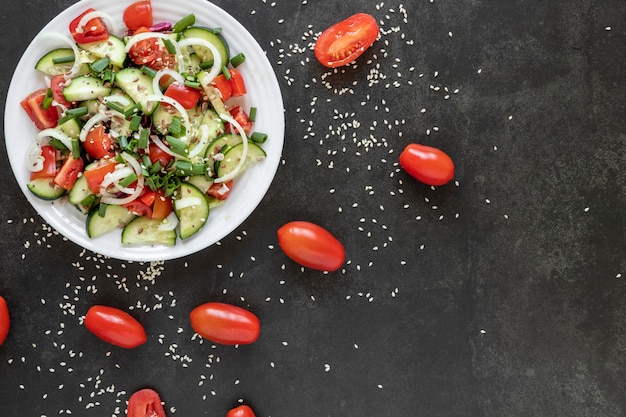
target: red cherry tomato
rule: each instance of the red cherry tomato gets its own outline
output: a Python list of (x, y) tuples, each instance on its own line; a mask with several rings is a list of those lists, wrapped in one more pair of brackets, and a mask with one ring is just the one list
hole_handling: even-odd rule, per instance
[(277, 233), (279, 246), (290, 259), (303, 266), (313, 269), (325, 271), (334, 271), (340, 268), (343, 264), (345, 260), (345, 251), (344, 247), (330, 232), (318, 225), (304, 221), (294, 221), (286, 224), (279, 228)]
[(260, 332), (260, 322), (257, 316), (247, 310), (233, 305), (216, 302), (211, 302), (200, 305), (191, 311), (190, 318), (192, 327), (196, 333), (205, 338), (214, 342), (226, 345), (245, 344), (250, 344), (254, 342), (258, 339)]
[(150, 27), (153, 23), (152, 6), (150, 0), (141, 0), (132, 4), (125, 9), (123, 15), (123, 20), (128, 29), (134, 31), (142, 27)]
[(87, 134), (85, 141), (83, 143), (85, 150), (89, 155), (95, 159), (109, 158), (115, 156), (113, 149), (112, 141), (110, 135), (106, 133), (103, 125), (99, 124), (91, 129)]
[(164, 95), (174, 99), (181, 104), (183, 108), (187, 109), (191, 109), (195, 107), (200, 97), (200, 91), (194, 88), (188, 87), (184, 85), (181, 85), (177, 82), (172, 82), (167, 88)]
[(83, 173), (87, 182), (88, 187), (93, 194), (100, 194), (100, 186), (104, 179), (106, 175), (113, 172), (117, 164), (114, 159), (105, 161), (105, 163), (99, 163), (96, 167), (87, 169)]
[(63, 164), (58, 172), (54, 178), (54, 182), (61, 187), (69, 191), (73, 186), (77, 179), (79, 174), (82, 172), (84, 164), (82, 158), (74, 158), (71, 154)]
[(43, 129), (55, 127), (57, 125), (59, 117), (57, 107), (52, 105), (46, 109), (43, 109), (42, 104), (46, 95), (47, 89), (41, 89), (35, 91), (22, 100), (20, 104), (38, 129), (44, 130)]
[(0, 295), (0, 346), (4, 343), (9, 332), (10, 326), (10, 317), (8, 307), (4, 298)]
[(39, 178), (54, 178), (57, 173), (56, 160), (56, 156), (57, 152), (55, 148), (49, 145), (45, 145), (41, 147), (42, 152), (42, 156), (44, 160), (43, 165), (43, 169), (40, 171), (31, 172), (30, 178), (31, 180)]
[(87, 14), (94, 11), (93, 7), (86, 10), (72, 21), (69, 26), (69, 30), (77, 44), (84, 44), (109, 39), (109, 31), (101, 18), (94, 18), (87, 21), (82, 27), (78, 27), (82, 18)]
[(403, 169), (417, 180), (429, 185), (437, 186), (446, 184), (454, 177), (454, 164), (449, 155), (439, 149), (433, 147), (417, 144), (409, 144), (403, 151), (399, 158), (399, 163)]
[(227, 412), (226, 417), (256, 417), (255, 413), (254, 412), (249, 406), (245, 405), (241, 405), (232, 409)]
[(173, 156), (169, 154), (159, 147), (159, 146), (152, 142), (149, 143), (148, 153), (151, 163), (154, 164), (158, 161), (163, 168), (167, 167), (172, 160)]
[(146, 342), (147, 338), (145, 331), (142, 325), (128, 313), (117, 308), (99, 305), (94, 305), (88, 311), (84, 323), (88, 330), (101, 339), (116, 346), (124, 348), (134, 348)]
[(63, 94), (63, 89), (67, 81), (62, 73), (58, 75), (53, 76), (50, 81), (50, 87), (53, 92), (53, 100), (60, 105), (67, 107), (70, 107), (71, 105), (65, 98)]
[(379, 28), (377, 22), (371, 15), (364, 13), (358, 13), (346, 19), (331, 26), (322, 33), (316, 42), (314, 49), (315, 56), (321, 64), (327, 67), (333, 68), (345, 65), (355, 60), (368, 48), (372, 45), (377, 38), (379, 33)]
[(158, 189), (155, 194), (155, 199), (153, 204), (152, 213), (152, 218), (159, 219), (165, 219), (173, 210), (173, 202), (171, 198), (165, 196), (165, 192), (161, 189)]
[(127, 417), (165, 417), (165, 412), (163, 408), (159, 394), (155, 391), (151, 389), (145, 388), (133, 393), (129, 399), (127, 410)]

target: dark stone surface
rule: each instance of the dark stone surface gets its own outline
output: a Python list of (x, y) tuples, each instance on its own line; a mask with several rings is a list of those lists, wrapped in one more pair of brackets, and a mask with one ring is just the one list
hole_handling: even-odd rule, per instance
[[(122, 262), (88, 253), (50, 230), (23, 197), (9, 169), (5, 146), (0, 149), (2, 167), (0, 291), (11, 308), (13, 328), (0, 353), (1, 416), (124, 415), (125, 402), (134, 390), (148, 386), (160, 391), (170, 416), (222, 415), (241, 398), (261, 416), (602, 416), (626, 415), (625, 387), (626, 205), (625, 30), (626, 2), (614, 0), (488, 0), (383, 2), (219, 0), (215, 2), (242, 22), (266, 51), (281, 85), (286, 109), (286, 131), (283, 161), (267, 197), (243, 225), (217, 245), (183, 259), (151, 264)], [(297, 219), (311, 220), (331, 230), (347, 247), (347, 263), (341, 272), (329, 274), (303, 270), (288, 260), (278, 248), (275, 231), (285, 222)], [(316, 63), (311, 48), (314, 35), (336, 21), (363, 10), (383, 22), (381, 39), (353, 66), (330, 72)], [(187, 323), (191, 308), (210, 300), (229, 302), (252, 310), (262, 319), (262, 336), (256, 344), (236, 348), (200, 343)], [(17, 60), (35, 34), (72, 1), (33, 1), (4, 3), (0, 27), (2, 105)], [(101, 343), (82, 326), (81, 316), (96, 302), (127, 309), (146, 326), (149, 342), (130, 352)], [(397, 165), (398, 154), (411, 141), (443, 148), (456, 161), (455, 183), (433, 189), (413, 181)]]

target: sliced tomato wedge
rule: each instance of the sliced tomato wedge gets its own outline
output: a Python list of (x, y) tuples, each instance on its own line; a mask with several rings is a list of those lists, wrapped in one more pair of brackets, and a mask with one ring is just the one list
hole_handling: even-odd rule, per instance
[(83, 169), (83, 162), (82, 158), (74, 158), (70, 155), (66, 160), (57, 174), (54, 179), (54, 182), (61, 187), (69, 191), (73, 186)]
[(109, 158), (115, 156), (110, 135), (106, 133), (103, 125), (99, 124), (91, 129), (87, 134), (85, 141), (83, 144), (85, 150), (92, 158), (97, 159)]
[(229, 70), (231, 77), (229, 81), (232, 89), (232, 96), (236, 97), (246, 95), (247, 91), (244, 79), (240, 72), (234, 69)]
[(47, 89), (39, 89), (27, 96), (20, 104), (21, 106), (26, 112), (37, 128), (41, 130), (57, 126), (59, 118), (59, 114), (56, 106), (51, 105), (48, 109), (43, 109), (42, 104), (46, 95)]
[(92, 8), (89, 8), (82, 13), (72, 21), (69, 26), (69, 30), (76, 42), (82, 44), (90, 43), (105, 40), (109, 38), (109, 33), (107, 28), (102, 19), (98, 17), (88, 20), (84, 26), (80, 27), (79, 26), (81, 20), (86, 14), (96, 11)]
[(96, 168), (85, 170), (83, 174), (87, 182), (89, 188), (92, 193), (97, 194), (100, 192), (100, 187), (106, 175), (114, 171), (117, 164), (115, 161), (111, 160), (112, 161), (102, 164)]
[[(229, 112), (234, 120), (242, 127), (247, 135), (252, 130), (253, 124), (249, 117), (249, 115), (245, 112), (241, 106), (236, 106), (229, 111)], [(238, 131), (232, 126), (229, 123), (226, 127), (226, 130), (231, 133), (238, 133)]]
[(151, 389), (146, 388), (138, 391), (132, 394), (128, 401), (127, 413), (127, 417), (165, 417), (165, 412), (163, 408), (159, 394), (155, 391)]
[(173, 211), (173, 203), (171, 198), (165, 196), (165, 192), (161, 189), (157, 190), (152, 210), (152, 218), (159, 219), (163, 219), (167, 218), (169, 214)]
[(172, 82), (167, 88), (164, 95), (169, 97), (175, 100), (179, 103), (186, 109), (191, 109), (195, 107), (197, 103), (200, 98), (200, 91), (194, 88), (183, 85), (181, 85), (177, 82)]
[(65, 98), (63, 94), (63, 89), (65, 85), (66, 81), (65, 76), (61, 74), (52, 77), (50, 81), (50, 87), (53, 93), (53, 100), (60, 105), (64, 106), (64, 107), (68, 108), (72, 105)]
[(359, 13), (333, 25), (324, 31), (319, 37), (315, 44), (314, 51), (316, 58), (322, 65), (332, 68), (338, 67), (346, 65), (355, 60), (368, 48), (372, 45), (377, 38), (379, 33), (379, 28), (377, 23), (373, 16), (365, 13)]
[(169, 165), (173, 158), (174, 157), (163, 150), (157, 145), (151, 142), (148, 149), (148, 155), (152, 164), (155, 164), (158, 160), (163, 168)]
[[(133, 45), (129, 50), (128, 55), (135, 64), (140, 66), (145, 65), (153, 69), (158, 70), (166, 68), (172, 68), (175, 64), (176, 60), (174, 55), (169, 54), (163, 44), (156, 38), (149, 38), (140, 41)], [(145, 27), (141, 27), (133, 33), (136, 34), (149, 32), (149, 29)]]
[(55, 148), (49, 145), (44, 145), (46, 146), (42, 146), (42, 156), (44, 160), (43, 165), (43, 170), (35, 172), (31, 172), (30, 178), (31, 180), (39, 178), (51, 178), (55, 177), (57, 173), (56, 158), (56, 154), (57, 152)]
[(128, 209), (130, 212), (139, 216), (144, 216), (148, 218), (152, 218), (152, 209), (147, 205), (143, 203), (139, 198), (129, 203), (123, 204), (122, 206)]
[(212, 83), (217, 89), (220, 93), (221, 98), (224, 103), (232, 96), (232, 86), (231, 84), (224, 74), (220, 74), (213, 79)]
[(229, 195), (232, 189), (233, 180), (231, 180), (224, 183), (213, 183), (206, 192), (208, 196), (216, 198), (220, 200), (225, 200)]

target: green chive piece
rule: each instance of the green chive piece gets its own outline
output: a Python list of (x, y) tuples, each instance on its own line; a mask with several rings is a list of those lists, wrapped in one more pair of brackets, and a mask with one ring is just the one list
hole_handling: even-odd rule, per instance
[(203, 163), (195, 163), (197, 164), (192, 164), (191, 171), (191, 175), (203, 175), (207, 170), (207, 164)]
[(110, 59), (106, 57), (99, 59), (91, 64), (90, 68), (94, 73), (98, 74), (105, 70), (109, 65), (110, 63)]
[(104, 217), (105, 216), (107, 207), (106, 204), (99, 204), (98, 209), (98, 214), (100, 217)]
[(227, 65), (223, 65), (222, 68), (222, 72), (224, 75), (226, 80), (230, 80), (232, 77), (230, 72), (226, 66)]
[(218, 27), (211, 29), (212, 32), (216, 34), (221, 34), (222, 30), (222, 28), (221, 27)]
[(185, 80), (184, 84), (185, 86), (199, 90), (203, 89), (202, 88), (201, 84), (199, 82), (195, 81)]
[(104, 83), (113, 83), (115, 79), (115, 74), (109, 67), (102, 72), (101, 79), (102, 79)]
[(176, 137), (180, 137), (182, 133), (182, 128), (183, 128), (180, 117), (176, 116), (174, 116), (168, 128), (169, 132), (174, 136)]
[(130, 121), (129, 129), (132, 131), (136, 131), (139, 129), (142, 118), (142, 117), (136, 114), (134, 115), (133, 115)]
[(176, 49), (174, 45), (171, 40), (167, 38), (163, 38), (162, 40), (165, 46), (168, 53), (171, 54), (176, 54)]
[(172, 28), (173, 33), (178, 33), (183, 31), (184, 30), (188, 27), (194, 25), (195, 21), (195, 15), (192, 13), (184, 17), (177, 22), (176, 22)]
[(255, 122), (256, 120), (257, 108), (255, 107), (251, 107), (249, 113), (249, 119), (251, 122)]
[(186, 143), (172, 136), (168, 135), (166, 138), (167, 142), (170, 147), (171, 151), (176, 154), (179, 155), (183, 156), (187, 154), (188, 152)]
[(137, 148), (140, 149), (147, 149), (149, 146), (149, 130), (147, 129), (141, 129), (139, 133), (139, 137), (137, 143)]
[(210, 61), (201, 62), (199, 65), (201, 69), (210, 69), (214, 64), (214, 60), (208, 60)]
[(79, 141), (77, 138), (73, 138), (71, 141), (72, 149), (72, 155), (74, 159), (76, 159), (80, 158), (80, 148)]
[(127, 118), (131, 116), (131, 115), (135, 115), (140, 111), (142, 107), (140, 103), (136, 103), (124, 111), (123, 112), (124, 116)]
[(236, 68), (244, 62), (245, 62), (246, 57), (245, 57), (244, 53), (240, 52), (231, 58), (230, 61), (231, 65)]
[(97, 198), (96, 195), (92, 194), (90, 194), (87, 196), (82, 200), (81, 199), (80, 205), (87, 208), (91, 208), (95, 202)]
[(123, 135), (118, 138), (119, 144), (122, 149), (127, 149), (128, 147), (128, 137), (124, 135)]
[(88, 112), (88, 107), (86, 106), (83, 106), (79, 107), (75, 107), (77, 108), (67, 110), (65, 113), (66, 116), (77, 117), (79, 117), (87, 114)]
[(253, 132), (250, 138), (253, 142), (258, 143), (263, 143), (267, 140), (268, 136), (267, 134), (259, 132)]
[(183, 176), (190, 175), (191, 175), (192, 169), (192, 164), (190, 161), (178, 160), (176, 162), (176, 168)]
[(150, 165), (149, 170), (149, 172), (151, 175), (160, 172), (162, 168), (161, 162), (157, 160), (154, 164)]
[(73, 62), (75, 61), (75, 56), (73, 55), (68, 55), (66, 56), (58, 57), (53, 59), (53, 64), (61, 64)]
[(151, 68), (144, 65), (144, 66), (141, 67), (141, 72), (148, 76), (152, 78), (155, 76), (157, 71)]
[(51, 88), (47, 88), (45, 96), (44, 99), (41, 105), (41, 107), (45, 110), (49, 109), (52, 103), (53, 99), (53, 92)]
[(123, 114), (125, 110), (123, 106), (122, 106), (118, 103), (111, 101), (106, 101), (105, 103), (108, 108), (115, 111)]
[(55, 138), (51, 138), (49, 142), (49, 145), (54, 147), (56, 149), (62, 151), (68, 150), (66, 146), (59, 140)]
[(130, 185), (137, 180), (138, 177), (136, 173), (133, 173), (131, 174), (119, 181), (119, 185), (122, 187), (126, 187)]

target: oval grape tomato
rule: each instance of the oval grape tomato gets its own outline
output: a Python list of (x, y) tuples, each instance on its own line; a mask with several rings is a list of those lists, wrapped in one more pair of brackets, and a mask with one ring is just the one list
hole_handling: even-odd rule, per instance
[(241, 405), (232, 409), (227, 412), (226, 417), (256, 417), (255, 413), (254, 412), (249, 406), (245, 405)]
[(315, 43), (314, 52), (316, 57), (321, 64), (329, 68), (333, 68), (346, 65), (355, 60), (368, 48), (372, 45), (377, 38), (379, 33), (379, 28), (377, 23), (373, 16), (365, 13), (359, 13), (333, 25), (324, 31)]
[(419, 144), (409, 144), (403, 151), (399, 158), (399, 162), (403, 169), (413, 177), (418, 180), (426, 184), (436, 186), (443, 185), (449, 182), (454, 176), (454, 164), (450, 156), (441, 150), (436, 148)]
[(322, 227), (313, 223), (304, 221), (294, 221), (286, 224), (279, 228), (277, 233), (279, 246), (288, 257), (300, 265), (313, 269), (325, 271), (334, 271), (340, 268), (343, 264), (345, 260), (345, 250), (343, 245), (328, 231)]
[(254, 342), (258, 339), (260, 332), (260, 322), (257, 316), (249, 311), (234, 305), (216, 302), (210, 302), (201, 305), (192, 310), (190, 314), (190, 319), (192, 327), (196, 333), (203, 337), (216, 343), (227, 345), (246, 344), (250, 344)]
[(87, 329), (104, 341), (119, 347), (126, 348), (134, 348), (146, 342), (147, 338), (145, 331), (142, 325), (128, 313), (117, 308), (99, 305), (95, 305), (89, 309), (85, 318), (84, 323)]
[(151, 27), (153, 23), (152, 6), (150, 0), (140, 0), (128, 6), (124, 11), (123, 16), (123, 20), (128, 29), (134, 31), (143, 27)]
[(0, 295), (0, 345), (2, 345), (6, 339), (9, 332), (10, 326), (10, 317), (8, 307), (5, 299)]
[(165, 417), (165, 412), (163, 408), (159, 394), (155, 391), (151, 389), (145, 388), (133, 393), (129, 399), (127, 410), (127, 417)]

